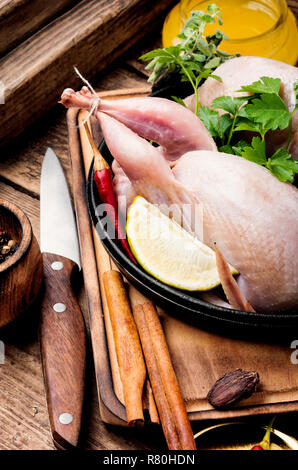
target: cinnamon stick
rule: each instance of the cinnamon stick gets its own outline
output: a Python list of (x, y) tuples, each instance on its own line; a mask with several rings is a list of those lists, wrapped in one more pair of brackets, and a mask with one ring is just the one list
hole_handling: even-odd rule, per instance
[(124, 398), (128, 424), (131, 426), (144, 424), (143, 404), (142, 400), (144, 383), (146, 379), (146, 369), (139, 338), (127, 295), (123, 283), (120, 273), (114, 269), (103, 273), (103, 280), (106, 297), (110, 315), (121, 379), (123, 386)]
[(155, 307), (153, 303), (149, 301), (142, 304), (134, 305), (133, 310), (140, 337), (148, 372), (155, 400), (164, 434), (167, 442), (168, 448), (172, 450), (195, 450), (196, 448), (192, 430), (171, 360), (162, 327)]
[(158, 413), (151, 385), (148, 377), (145, 383), (145, 385), (143, 399), (143, 409), (147, 410), (149, 415), (151, 425), (152, 424), (160, 424), (159, 416)]

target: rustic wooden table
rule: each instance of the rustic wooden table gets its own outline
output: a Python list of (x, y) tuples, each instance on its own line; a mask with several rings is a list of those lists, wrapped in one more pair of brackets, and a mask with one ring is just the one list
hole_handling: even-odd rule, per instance
[[(50, 433), (39, 351), (38, 334), (38, 305), (15, 325), (1, 332), (1, 338), (5, 344), (5, 364), (0, 365), (0, 450), (36, 449), (54, 449)], [(39, 240), (39, 191), (41, 162), (48, 146), (52, 147), (60, 159), (65, 171), (71, 188), (70, 163), (68, 152), (65, 110), (58, 104), (51, 112), (12, 143), (1, 150), (0, 173), (0, 198), (6, 199), (19, 205), (26, 213), (30, 219), (35, 235)], [(84, 449), (129, 450), (144, 450), (164, 448), (163, 437), (155, 431), (153, 436), (149, 431), (135, 431), (124, 428), (116, 428), (104, 425), (100, 419), (92, 360), (92, 352), (89, 342), (89, 371), (87, 379), (87, 390), (81, 444)], [(146, 75), (142, 65), (133, 60), (143, 51), (152, 49), (154, 40), (159, 41), (158, 33), (146, 40), (103, 75), (92, 82), (99, 91), (121, 88), (145, 87), (146, 83)], [(83, 288), (79, 292), (80, 303), (88, 324), (86, 301)], [(298, 18), (298, 2), (294, 0), (288, 2)]]

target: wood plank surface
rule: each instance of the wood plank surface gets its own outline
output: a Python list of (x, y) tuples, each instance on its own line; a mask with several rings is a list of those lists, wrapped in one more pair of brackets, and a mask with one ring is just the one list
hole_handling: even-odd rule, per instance
[(161, 21), (162, 15), (171, 4), (171, 0), (158, 1), (140, 0), (83, 0), (73, 8), (22, 43), (0, 60), (0, 79), (4, 87), (4, 103), (0, 131), (0, 140), (2, 144), (16, 136), (26, 127), (34, 122), (57, 102), (66, 83), (69, 87), (78, 87), (81, 82), (72, 69), (75, 64), (87, 79), (105, 68)]
[[(53, 18), (80, 1), (78, 0), (61, 0), (57, 1), (39, 0), (0, 0), (0, 57), (27, 38), (39, 28), (43, 26)], [(25, 17), (27, 21), (23, 21)]]
[[(23, 449), (54, 449), (51, 439), (47, 413), (37, 337), (37, 320), (33, 316), (39, 314), (37, 305), (30, 316), (26, 317), (22, 324), (4, 332), (0, 332), (0, 338), (5, 341), (6, 363), (0, 366), (0, 450)], [(31, 221), (35, 235), (39, 238), (39, 178), (41, 161), (47, 147), (51, 146), (57, 153), (66, 171), (70, 183), (70, 174), (67, 143), (67, 132), (65, 120), (65, 112), (58, 104), (46, 117), (30, 128), (21, 136), (9, 145), (1, 149), (0, 172), (0, 197), (12, 201), (24, 209)], [(89, 373), (87, 381), (87, 391), (81, 445), (84, 449), (121, 449), (132, 450), (136, 449), (151, 450), (165, 448), (163, 438), (156, 431), (152, 434), (144, 431), (136, 431), (103, 425), (98, 412), (97, 393), (93, 368), (91, 348), (89, 343)], [(159, 39), (158, 35), (152, 36), (145, 41), (140, 42), (137, 49), (133, 49), (123, 61), (111, 70), (105, 70), (92, 81), (98, 91), (119, 88), (143, 87), (146, 83), (142, 65), (135, 65), (135, 58), (141, 55), (142, 50), (150, 50)], [(278, 429), (297, 436), (297, 422), (298, 414), (291, 413), (278, 417)], [(88, 323), (85, 291), (81, 287), (78, 291), (81, 307)], [(298, 16), (298, 1), (288, 0), (292, 9)], [(201, 423), (197, 430), (210, 423)]]
[(291, 9), (296, 17), (297, 19), (298, 17), (298, 1), (296, 0), (287, 0), (287, 3), (288, 5)]

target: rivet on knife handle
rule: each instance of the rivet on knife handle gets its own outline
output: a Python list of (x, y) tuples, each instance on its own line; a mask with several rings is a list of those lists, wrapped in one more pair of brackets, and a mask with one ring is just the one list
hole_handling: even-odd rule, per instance
[(42, 358), (49, 416), (53, 440), (62, 448), (76, 447), (78, 442), (80, 432), (84, 392), (86, 344), (84, 320), (77, 300), (72, 290), (71, 283), (71, 275), (76, 263), (55, 254), (43, 253), (45, 290), (41, 310), (41, 318), (40, 337)]

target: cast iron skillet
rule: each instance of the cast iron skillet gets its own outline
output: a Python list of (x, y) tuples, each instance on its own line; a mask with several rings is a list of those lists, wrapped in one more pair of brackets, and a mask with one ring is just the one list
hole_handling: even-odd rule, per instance
[[(93, 165), (91, 165), (87, 183), (87, 201), (91, 218), (106, 250), (113, 259), (120, 270), (133, 285), (145, 295), (153, 300), (170, 314), (182, 320), (203, 328), (231, 335), (248, 337), (252, 335), (256, 338), (260, 336), (262, 340), (275, 337), (279, 339), (291, 336), (298, 325), (298, 311), (269, 314), (253, 313), (238, 311), (216, 306), (202, 300), (194, 293), (180, 290), (162, 283), (143, 270), (141, 266), (133, 263), (119, 245), (118, 241), (110, 238), (102, 222), (103, 217), (99, 217), (96, 212), (96, 207), (101, 203), (95, 186)], [(110, 165), (113, 159), (103, 139), (98, 149)]]

